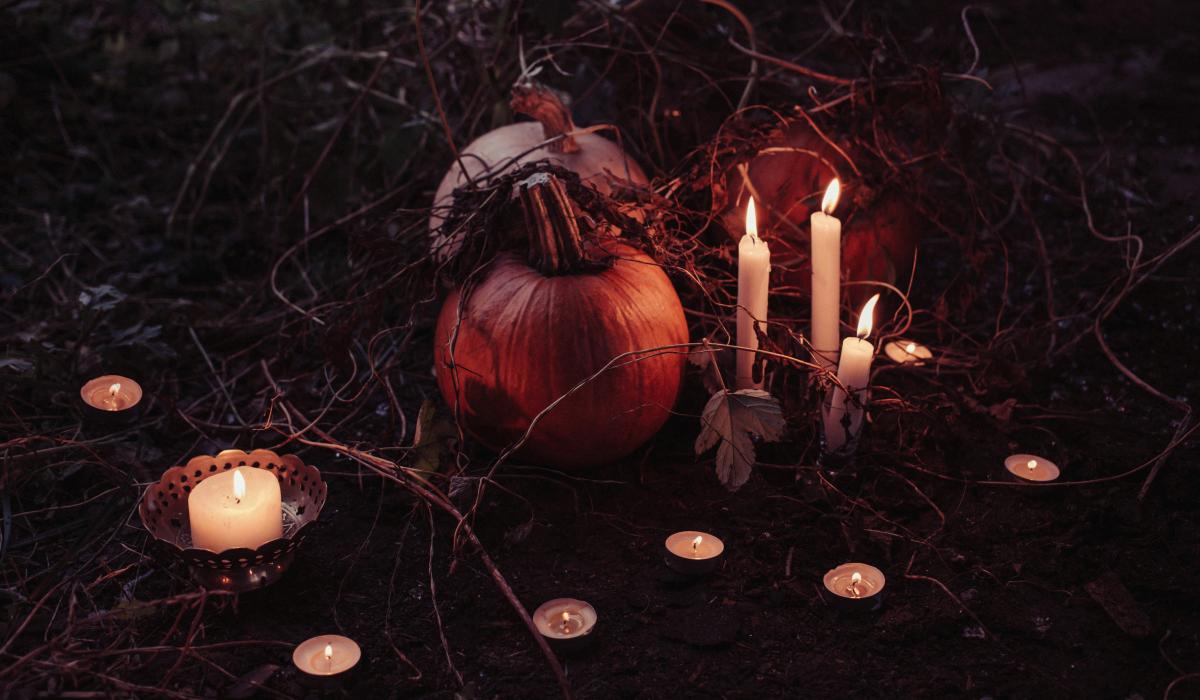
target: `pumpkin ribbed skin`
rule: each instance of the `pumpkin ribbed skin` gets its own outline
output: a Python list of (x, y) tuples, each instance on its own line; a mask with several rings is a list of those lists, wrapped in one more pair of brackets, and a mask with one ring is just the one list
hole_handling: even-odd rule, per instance
[[(436, 328), (435, 358), (439, 388), (467, 433), (497, 451), (519, 440), (539, 412), (620, 354), (687, 342), (688, 332), (681, 304), (668, 278), (646, 254), (624, 244), (605, 242), (605, 251), (618, 257), (612, 267), (601, 271), (546, 276), (512, 253), (501, 253), (471, 292), (460, 319), (460, 292), (456, 290), (444, 301)], [(518, 455), (553, 467), (583, 467), (611, 462), (632, 452), (660, 430), (676, 400), (686, 359), (685, 348), (625, 358), (544, 414)]]

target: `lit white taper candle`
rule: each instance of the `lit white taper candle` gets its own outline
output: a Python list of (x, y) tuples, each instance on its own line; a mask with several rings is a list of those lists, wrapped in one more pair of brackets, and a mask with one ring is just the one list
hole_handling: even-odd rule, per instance
[(746, 234), (740, 239), (738, 252), (737, 343), (742, 349), (737, 350), (736, 363), (736, 385), (738, 389), (762, 388), (762, 381), (755, 381), (754, 372), (758, 339), (755, 326), (764, 330), (767, 317), (770, 263), (770, 253), (768, 244), (758, 237), (758, 233), (754, 200), (750, 198), (746, 214)]
[(811, 295), (811, 341), (814, 363), (825, 369), (832, 369), (837, 363), (839, 338), (841, 251), (841, 221), (832, 215), (838, 201), (840, 189), (839, 181), (835, 178), (828, 186), (822, 201), (821, 210), (813, 213), (810, 218), (812, 284)]
[[(839, 386), (834, 386), (829, 410), (824, 419), (826, 449), (833, 451), (841, 450), (851, 437), (858, 435), (862, 422), (875, 346), (866, 340), (872, 330), (874, 309), (879, 297), (877, 293), (864, 306), (858, 320), (857, 337), (846, 337), (842, 344), (837, 376)], [(850, 400), (847, 392), (854, 396), (856, 400)]]

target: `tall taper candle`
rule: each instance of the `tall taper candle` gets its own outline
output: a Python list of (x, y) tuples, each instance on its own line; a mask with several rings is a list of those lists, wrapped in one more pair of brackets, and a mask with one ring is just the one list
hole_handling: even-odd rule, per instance
[(839, 339), (841, 252), (841, 221), (832, 215), (838, 201), (840, 189), (839, 181), (835, 178), (828, 186), (822, 201), (821, 210), (813, 213), (810, 218), (812, 284), (811, 297), (811, 341), (814, 363), (829, 371), (837, 364)]
[[(848, 337), (843, 340), (837, 375), (840, 386), (834, 386), (829, 410), (824, 419), (824, 426), (827, 450), (835, 452), (844, 448), (851, 437), (858, 435), (863, 419), (863, 408), (867, 399), (867, 392), (874, 353), (874, 346), (866, 340), (872, 328), (874, 308), (879, 298), (877, 293), (864, 306), (860, 315), (857, 328), (857, 337)], [(850, 401), (847, 391), (857, 399)]]
[(736, 385), (738, 389), (761, 388), (763, 382), (754, 379), (758, 341), (755, 325), (764, 330), (767, 317), (770, 263), (770, 253), (768, 244), (758, 237), (754, 199), (750, 198), (746, 215), (746, 234), (740, 239), (738, 252), (737, 343), (742, 349), (737, 350), (736, 363)]

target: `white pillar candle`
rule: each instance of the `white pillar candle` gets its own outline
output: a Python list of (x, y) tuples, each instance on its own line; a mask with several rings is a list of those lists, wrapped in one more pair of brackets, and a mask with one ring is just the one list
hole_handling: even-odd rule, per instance
[(813, 213), (810, 218), (810, 234), (812, 279), (811, 302), (811, 342), (814, 363), (826, 370), (832, 369), (838, 360), (840, 301), (841, 247), (841, 221), (832, 215), (838, 200), (840, 190), (839, 181), (835, 178), (828, 186), (822, 202), (821, 210)]
[(837, 374), (839, 386), (834, 386), (829, 410), (824, 419), (824, 425), (827, 449), (833, 452), (843, 448), (851, 437), (857, 435), (861, 427), (874, 352), (874, 346), (866, 340), (872, 328), (874, 308), (879, 298), (877, 293), (864, 306), (859, 318), (856, 337), (848, 337), (843, 341)]
[(739, 348), (736, 358), (736, 385), (738, 389), (762, 388), (762, 381), (755, 381), (754, 374), (758, 344), (758, 338), (755, 328), (764, 329), (767, 317), (770, 263), (770, 252), (767, 243), (758, 237), (754, 200), (751, 198), (747, 207), (746, 222), (746, 234), (740, 239), (738, 253), (737, 342)]
[(275, 475), (266, 469), (250, 468), (238, 468), (206, 478), (193, 488), (188, 497), (188, 511), (193, 547), (219, 553), (232, 548), (247, 548), (252, 549), (282, 536), (282, 509), (280, 485)]

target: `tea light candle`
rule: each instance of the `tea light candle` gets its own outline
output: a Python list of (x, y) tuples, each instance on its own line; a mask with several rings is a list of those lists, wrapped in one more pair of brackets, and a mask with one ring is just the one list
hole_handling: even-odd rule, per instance
[(769, 246), (759, 238), (754, 201), (751, 196), (746, 213), (746, 233), (739, 242), (738, 255), (738, 288), (736, 321), (738, 350), (736, 357), (736, 385), (738, 389), (760, 389), (763, 382), (755, 380), (754, 371), (757, 360), (758, 330), (764, 329), (768, 311), (770, 260)]
[(141, 386), (135, 380), (119, 375), (104, 375), (93, 379), (85, 383), (80, 390), (81, 397), (86, 405), (96, 410), (115, 413), (133, 408), (141, 401), (143, 394)]
[(283, 516), (280, 484), (275, 475), (266, 469), (250, 468), (238, 468), (216, 474), (198, 483), (191, 491), (188, 498), (188, 511), (193, 547), (218, 553), (235, 548), (254, 548), (281, 537)]
[(597, 614), (593, 606), (585, 601), (572, 598), (557, 598), (546, 602), (537, 608), (532, 617), (536, 627), (552, 646), (560, 650), (570, 650), (580, 648), (589, 640), (597, 622)]
[(932, 352), (925, 346), (909, 340), (900, 340), (887, 343), (884, 347), (885, 354), (893, 361), (899, 364), (921, 364), (932, 357)]
[(1055, 463), (1043, 457), (1030, 454), (1014, 454), (1005, 459), (1005, 467), (1013, 475), (1023, 480), (1034, 482), (1048, 482), (1056, 480), (1060, 474), (1060, 469)]
[[(866, 340), (872, 328), (874, 308), (879, 298), (877, 293), (863, 307), (857, 327), (857, 337), (848, 337), (843, 341), (837, 376), (839, 385), (833, 388), (829, 409), (824, 418), (824, 430), (827, 450), (835, 452), (844, 448), (850, 440), (858, 435), (862, 422), (875, 346)], [(852, 394), (856, 400), (849, 400)]]
[(293, 664), (303, 673), (314, 677), (327, 678), (344, 674), (354, 668), (361, 660), (361, 651), (359, 645), (349, 638), (338, 635), (321, 635), (307, 640), (298, 645), (293, 652)]
[(691, 576), (701, 575), (710, 572), (720, 564), (724, 549), (723, 541), (711, 534), (697, 531), (681, 531), (668, 536), (665, 541), (665, 559), (668, 566), (680, 573)]
[(824, 575), (823, 582), (825, 589), (835, 596), (834, 601), (841, 605), (848, 606), (853, 609), (876, 609), (882, 602), (882, 593), (886, 585), (886, 577), (877, 567), (861, 563), (845, 563), (829, 571)]
[(835, 178), (828, 186), (822, 201), (821, 210), (813, 213), (810, 218), (810, 253), (812, 273), (811, 310), (811, 344), (814, 363), (827, 370), (831, 370), (838, 362), (838, 353), (840, 306), (841, 241), (841, 221), (832, 215), (838, 201), (840, 190), (839, 181)]

